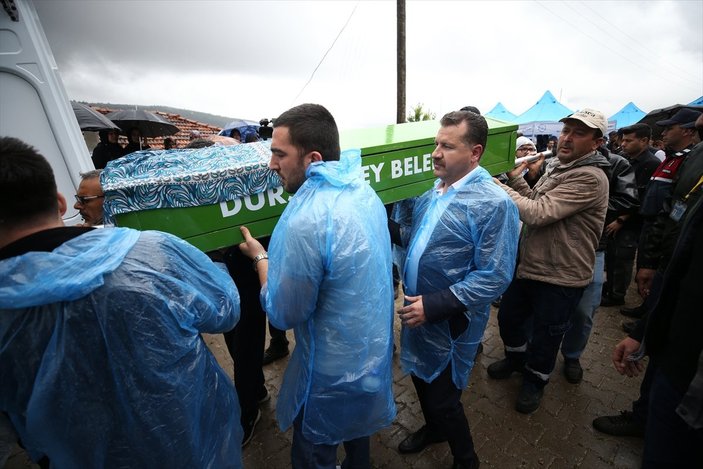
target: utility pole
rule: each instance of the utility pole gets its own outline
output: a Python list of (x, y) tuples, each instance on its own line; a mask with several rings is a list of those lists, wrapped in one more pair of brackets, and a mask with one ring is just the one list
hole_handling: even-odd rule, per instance
[(405, 32), (406, 19), (405, 0), (397, 0), (397, 119), (397, 123), (401, 123), (405, 122), (406, 102), (406, 53), (405, 49), (406, 41), (406, 30)]

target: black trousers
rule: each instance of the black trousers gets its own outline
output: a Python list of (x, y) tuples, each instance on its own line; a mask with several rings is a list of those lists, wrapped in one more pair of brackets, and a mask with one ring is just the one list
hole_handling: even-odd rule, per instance
[[(430, 434), (439, 435), (447, 438), (455, 462), (467, 464), (475, 457), (474, 445), (469, 426), (461, 401), (462, 390), (457, 388), (452, 380), (451, 362), (435, 380), (429, 383), (415, 376), (411, 375), (426, 423)], [(452, 337), (458, 337), (466, 328), (468, 323), (463, 314), (450, 319), (450, 329)]]
[[(227, 346), (234, 363), (234, 380), (241, 408), (241, 422), (251, 421), (256, 415), (258, 408), (258, 401), (265, 392), (262, 365), (266, 327), (266, 315), (260, 303), (260, 286), (257, 273), (253, 270), (251, 260), (242, 254), (236, 245), (227, 251), (225, 255), (225, 263), (238, 289), (241, 302), (241, 310), (240, 319), (234, 329), (224, 334)], [(267, 248), (269, 239), (265, 238), (258, 240)]]
[(467, 464), (474, 458), (474, 445), (467, 418), (460, 400), (462, 390), (456, 388), (452, 381), (451, 364), (430, 384), (413, 375), (411, 377), (416, 390), (429, 433), (442, 436), (447, 438), (450, 448), (456, 462)]
[(607, 280), (604, 289), (605, 293), (612, 298), (617, 299), (623, 299), (626, 294), (632, 280), (632, 273), (638, 245), (639, 231), (627, 228), (623, 228), (612, 238), (608, 240), (605, 259), (606, 265)]

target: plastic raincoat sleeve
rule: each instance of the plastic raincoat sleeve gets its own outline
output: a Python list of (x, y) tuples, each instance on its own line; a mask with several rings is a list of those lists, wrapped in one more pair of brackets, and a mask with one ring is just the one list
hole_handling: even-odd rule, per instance
[(518, 208), (521, 220), (528, 225), (535, 227), (546, 226), (564, 219), (574, 214), (578, 213), (591, 206), (595, 203), (592, 194), (599, 192), (600, 186), (598, 179), (594, 175), (584, 172), (573, 172), (559, 184), (535, 200), (523, 195), (526, 183), (522, 177), (510, 182), (514, 189), (506, 185), (500, 184), (516, 204)]
[[(158, 233), (169, 238), (172, 243), (161, 243), (160, 248), (170, 261), (164, 268), (163, 274), (171, 275), (177, 281), (190, 286), (188, 290), (192, 292), (190, 296), (178, 298), (181, 307), (170, 308), (175, 314), (186, 313), (178, 318), (183, 326), (190, 326), (199, 332), (210, 333), (219, 333), (231, 330), (237, 324), (240, 314), (240, 301), (239, 294), (232, 279), (225, 270), (224, 265), (213, 263), (205, 254), (186, 242), (174, 236), (164, 233)], [(143, 236), (148, 235), (147, 231)]]
[[(262, 290), (262, 303), (272, 325), (281, 330), (291, 329), (305, 322), (315, 310), (320, 286), (324, 275), (323, 254), (326, 250), (326, 228), (297, 223), (294, 219), (290, 225), (281, 227), (285, 232), (277, 239), (282, 241), (280, 246), (271, 245), (269, 252), (274, 252), (275, 262), (269, 263), (268, 281)], [(311, 217), (304, 220), (310, 221)]]
[(449, 289), (423, 295), (423, 306), (429, 322), (437, 322), (467, 310), (475, 310), (485, 306), (502, 294), (512, 279), (516, 259), (519, 233), (519, 219), (516, 207), (509, 199), (503, 199), (495, 206), (488, 210), (481, 206), (473, 206), (469, 209), (474, 212), (468, 219), (475, 221), (470, 229), (474, 245), (473, 258), (470, 262), (471, 266), (462, 280), (450, 286)]

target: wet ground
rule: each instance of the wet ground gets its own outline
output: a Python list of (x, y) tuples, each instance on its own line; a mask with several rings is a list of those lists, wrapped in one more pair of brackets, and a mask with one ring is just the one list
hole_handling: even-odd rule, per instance
[[(467, 389), (462, 398), (483, 469), (498, 468), (639, 468), (642, 439), (603, 435), (593, 429), (591, 423), (596, 416), (615, 414), (630, 407), (631, 401), (637, 397), (640, 378), (625, 378), (615, 371), (610, 360), (613, 347), (624, 336), (620, 323), (627, 319), (619, 313), (619, 307), (599, 308), (596, 316), (594, 330), (581, 362), (584, 369), (584, 380), (576, 385), (567, 382), (561, 372), (563, 362), (560, 356), (539, 410), (530, 415), (523, 415), (513, 409), (520, 383), (520, 375), (504, 381), (496, 381), (489, 378), (486, 371), (488, 365), (504, 356), (496, 319), (496, 309), (492, 308), (490, 321), (484, 337), (484, 353), (478, 357)], [(391, 426), (372, 437), (371, 447), (372, 467), (388, 469), (440, 469), (452, 467), (452, 456), (446, 443), (430, 446), (417, 455), (400, 455), (396, 450), (397, 445), (410, 433), (418, 429), (424, 423), (410, 377), (402, 375), (397, 354), (394, 360), (395, 393), (398, 412), (397, 419)], [(275, 421), (275, 406), (287, 357), (265, 367), (266, 384), (271, 394), (271, 400), (262, 406), (262, 416), (252, 441), (243, 451), (244, 467), (250, 469), (274, 469), (290, 467), (291, 430), (281, 433)], [(208, 344), (220, 363), (231, 376), (232, 364), (222, 336), (205, 336)], [(23, 452), (18, 449), (7, 464), (6, 469), (25, 469), (38, 466), (31, 465)], [(628, 297), (630, 306), (639, 302), (632, 291)], [(399, 328), (396, 321), (396, 344)], [(339, 457), (343, 459), (343, 451), (340, 447)]]

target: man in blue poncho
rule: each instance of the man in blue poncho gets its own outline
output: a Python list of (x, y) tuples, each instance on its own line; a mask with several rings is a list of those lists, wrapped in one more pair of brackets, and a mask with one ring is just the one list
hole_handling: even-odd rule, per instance
[(62, 216), (66, 210), (66, 199), (58, 192), (50, 165), (36, 150), (17, 139), (6, 137), (0, 139), (0, 411), (8, 414), (23, 444), (35, 460), (47, 456), (55, 468), (119, 468), (130, 467), (241, 468), (241, 431), (237, 397), (230, 379), (219, 367), (199, 332), (221, 333), (234, 327), (239, 315), (239, 295), (230, 277), (198, 250), (173, 236), (157, 232), (141, 232), (120, 228), (63, 227)]
[(268, 254), (243, 226), (245, 241), (239, 248), (253, 260), (263, 286), (261, 297), (270, 322), (277, 328), (284, 330), (294, 328), (296, 345), (286, 370), (277, 405), (277, 417), (282, 431), (293, 425), (292, 464), (294, 469), (335, 468), (338, 443), (344, 443), (346, 455), (342, 468), (370, 468), (369, 436), (392, 422), (395, 416), (391, 369), (392, 347), (393, 294), (391, 252), (385, 210), (380, 200), (362, 177), (360, 151), (354, 150), (340, 153), (339, 136), (334, 118), (323, 106), (304, 103), (281, 114), (274, 122), (270, 168), (278, 174), (285, 190), (293, 194), (271, 237)]
[(408, 246), (404, 270), (405, 306), (398, 311), (403, 325), (401, 336), (401, 361), (404, 371), (411, 373), (426, 424), (401, 442), (398, 449), (402, 453), (417, 453), (432, 443), (448, 441), (454, 460), (453, 468), (478, 468), (479, 464), (468, 423), (460, 399), (462, 391), (467, 385), (475, 356), (489, 317), (490, 303), (502, 294), (512, 278), (516, 255), (519, 228), (518, 212), (512, 201), (493, 184), (490, 174), (478, 165), (487, 143), (488, 126), (484, 117), (469, 111), (456, 111), (443, 116), (436, 140), (436, 148), (432, 154), (435, 175), (439, 178), (435, 186), (414, 202), (410, 227), (389, 223), (393, 241)]

